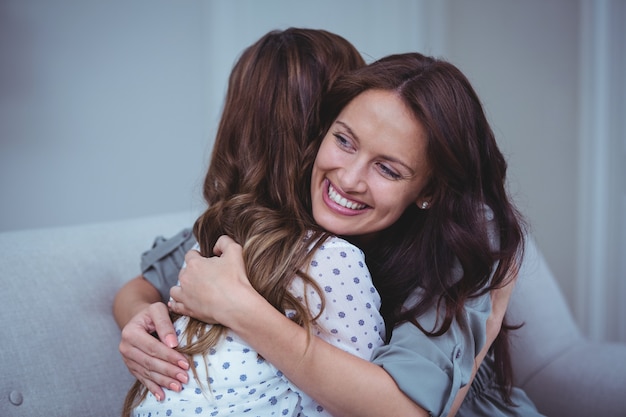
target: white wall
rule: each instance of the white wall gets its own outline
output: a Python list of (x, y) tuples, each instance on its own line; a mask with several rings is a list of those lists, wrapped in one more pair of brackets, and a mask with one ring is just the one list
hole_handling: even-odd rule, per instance
[(530, 224), (531, 230), (556, 275), (561, 278), (561, 285), (570, 301), (575, 298), (576, 247), (578, 144), (579, 52), (578, 48), (579, 14), (578, 2), (566, 0), (512, 2), (495, 0), (475, 0), (468, 2), (448, 2), (448, 55), (470, 78), (482, 99), (496, 135), (509, 161), (509, 181), (511, 192)]
[[(624, 234), (601, 242), (612, 249), (622, 272), (609, 269), (604, 287), (594, 286), (594, 271), (581, 277), (577, 260), (588, 251), (587, 235), (579, 234), (584, 193), (580, 172), (587, 156), (581, 151), (580, 120), (586, 117), (581, 102), (590, 95), (581, 90), (588, 72), (581, 54), (589, 32), (584, 29), (584, 14), (598, 7), (590, 0), (463, 1), (361, 0), (298, 2), (287, 0), (191, 0), (180, 2), (165, 0), (104, 1), (66, 0), (5, 0), (0, 3), (0, 230), (71, 224), (108, 220), (201, 207), (200, 187), (231, 66), (241, 50), (270, 29), (302, 26), (327, 29), (342, 35), (354, 43), (368, 61), (393, 52), (417, 50), (450, 59), (468, 75), (481, 96), (497, 136), (510, 162), (510, 188), (586, 333), (592, 333), (594, 313), (603, 328), (595, 337), (626, 339), (626, 323), (614, 318), (626, 287), (623, 283), (626, 234), (623, 207), (612, 210), (616, 228)], [(603, 0), (616, 15), (611, 18), (619, 23), (626, 7), (618, 0)], [(611, 136), (624, 138), (625, 126), (613, 116)], [(616, 285), (623, 289), (605, 306), (596, 305)], [(580, 295), (590, 288), (602, 288), (595, 304)], [(623, 106), (625, 88), (623, 76), (613, 76)], [(625, 194), (622, 168), (612, 186)], [(623, 151), (613, 163), (614, 167), (625, 167)], [(607, 326), (622, 330), (622, 337), (606, 331)], [(623, 29), (609, 34), (626, 40)], [(598, 175), (593, 168), (584, 176)], [(622, 52), (620, 68), (626, 68)]]
[(204, 87), (212, 75), (203, 66), (205, 50), (203, 33), (202, 2), (176, 2), (160, 0), (107, 1), (59, 0), (2, 0), (0, 8), (0, 230), (92, 222), (186, 209), (196, 201), (207, 148), (208, 129), (214, 121), (207, 119), (207, 99)]
[(413, 25), (419, 18), (419, 3), (404, 0), (383, 4), (375, 1), (313, 2), (206, 1), (134, 0), (85, 1), (81, 0), (2, 0), (0, 7), (0, 230), (85, 223), (202, 207), (201, 184), (220, 110), (228, 74), (235, 59), (244, 48), (270, 29), (300, 26), (326, 28), (344, 35), (358, 46), (365, 56), (377, 57), (393, 52), (420, 49), (419, 32), (424, 25)]
[(626, 123), (624, 117), (626, 113), (626, 83), (624, 77), (626, 73), (626, 3), (620, 0), (583, 0), (581, 4), (581, 32), (580, 41), (581, 95), (579, 101), (580, 129), (579, 133), (580, 145), (579, 169), (577, 285), (576, 312), (583, 329), (594, 339), (626, 340), (626, 308), (623, 301), (626, 296), (626, 205), (623, 199), (626, 195)]
[(622, 199), (626, 189), (626, 133), (623, 116), (626, 112), (626, 42), (626, 4), (620, 0), (529, 0), (522, 2), (491, 0), (456, 1), (446, 0), (442, 6), (445, 55), (469, 76), (482, 99), (502, 148), (509, 158), (509, 185), (516, 202), (526, 216), (532, 232), (556, 277), (584, 333), (593, 339), (626, 340), (626, 310), (622, 305), (626, 293), (624, 260), (626, 256), (626, 213)]
[(623, 200), (626, 188), (626, 131), (624, 121), (626, 110), (626, 29), (626, 4), (620, 0), (564, 0), (515, 2), (495, 0), (475, 0), (467, 3), (448, 0), (442, 5), (446, 56), (468, 74), (481, 96), (501, 144), (510, 161), (510, 187), (519, 206), (527, 217), (531, 230), (566, 296), (583, 332), (593, 339), (626, 341), (626, 316), (623, 301), (626, 296), (626, 267), (626, 212)]

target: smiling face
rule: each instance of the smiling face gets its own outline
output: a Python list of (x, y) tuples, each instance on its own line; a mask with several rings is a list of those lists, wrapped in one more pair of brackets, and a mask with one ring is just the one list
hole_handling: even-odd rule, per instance
[(322, 142), (313, 167), (311, 183), (312, 212), (316, 222), (331, 233), (348, 236), (353, 235), (366, 236), (384, 229), (393, 224), (411, 204), (421, 204), (425, 199), (421, 192), (427, 183), (429, 171), (426, 155), (427, 144), (425, 131), (400, 98), (394, 92), (382, 90), (367, 90), (356, 97), (343, 109), (328, 131)]

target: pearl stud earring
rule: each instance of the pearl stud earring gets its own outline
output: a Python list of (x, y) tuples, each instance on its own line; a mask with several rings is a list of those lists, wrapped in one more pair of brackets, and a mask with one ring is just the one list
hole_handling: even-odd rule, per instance
[(427, 209), (429, 207), (429, 203), (427, 201), (423, 201), (425, 202), (422, 202), (421, 207), (421, 209)]

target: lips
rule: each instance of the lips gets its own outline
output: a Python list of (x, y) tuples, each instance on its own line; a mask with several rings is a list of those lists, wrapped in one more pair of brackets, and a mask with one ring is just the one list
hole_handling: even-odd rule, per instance
[(340, 194), (332, 185), (329, 180), (324, 180), (327, 184), (327, 191), (326, 195), (329, 201), (342, 208), (355, 212), (362, 210), (368, 207), (367, 205), (347, 198)]

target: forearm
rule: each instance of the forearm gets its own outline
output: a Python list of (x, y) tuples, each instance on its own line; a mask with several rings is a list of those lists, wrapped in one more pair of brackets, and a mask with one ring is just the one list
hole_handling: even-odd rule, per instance
[(490, 345), (485, 345), (481, 351), (480, 351), (475, 359), (475, 361), (471, 377), (467, 385), (466, 385), (459, 390), (454, 400), (453, 404), (447, 417), (454, 417), (458, 411), (466, 396), (473, 382), (477, 372), (488, 352)]
[(257, 297), (248, 311), (256, 311), (253, 315), (242, 314), (230, 316), (229, 326), (256, 349), (259, 353), (283, 372), (290, 380), (324, 407), (334, 416), (427, 416), (428, 414), (402, 393), (391, 377), (381, 367), (352, 355), (325, 342), (315, 336), (308, 337), (307, 331), (290, 320), (273, 308), (263, 298)]
[(475, 357), (473, 371), (470, 380), (467, 385), (458, 392), (448, 417), (453, 417), (460, 407), (473, 382), (478, 370), (488, 353), (490, 348), (495, 340), (500, 331), (509, 302), (513, 290), (516, 282), (518, 271), (517, 265), (515, 265), (509, 272), (510, 278), (505, 286), (491, 291), (490, 295), (492, 303), (492, 308), (486, 324), (486, 333), (487, 339), (485, 344), (481, 350)]
[(113, 314), (116, 322), (121, 329), (139, 312), (150, 304), (161, 301), (161, 297), (157, 289), (140, 275), (126, 283), (116, 294), (113, 305)]

